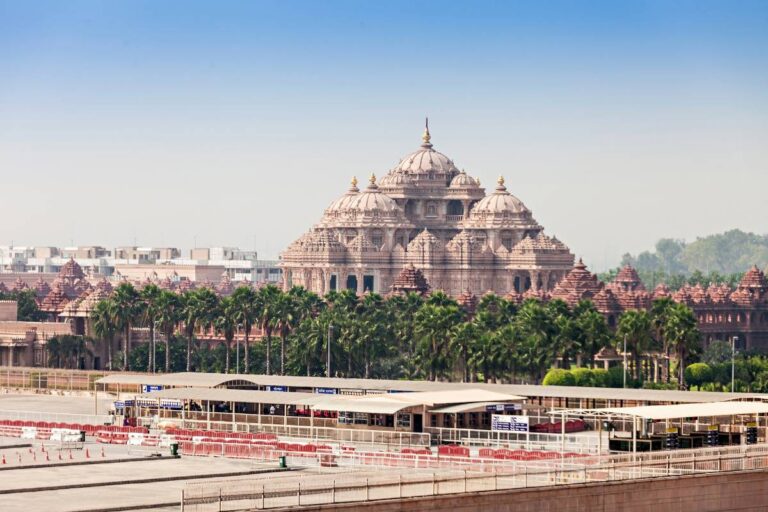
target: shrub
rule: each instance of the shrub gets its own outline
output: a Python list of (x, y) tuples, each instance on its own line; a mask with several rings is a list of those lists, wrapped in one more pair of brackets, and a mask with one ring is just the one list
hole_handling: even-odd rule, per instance
[(562, 369), (552, 369), (548, 371), (543, 380), (543, 385), (548, 386), (573, 386), (577, 384), (573, 375), (570, 371)]
[(686, 367), (684, 371), (686, 383), (692, 385), (699, 386), (705, 383), (712, 382), (714, 374), (710, 366), (705, 363), (695, 363)]
[(596, 387), (609, 387), (609, 373), (607, 370), (600, 368), (602, 369), (592, 369), (592, 385)]
[(572, 368), (570, 371), (575, 381), (575, 386), (588, 387), (594, 386), (594, 378), (592, 369), (588, 368), (579, 367), (577, 368)]

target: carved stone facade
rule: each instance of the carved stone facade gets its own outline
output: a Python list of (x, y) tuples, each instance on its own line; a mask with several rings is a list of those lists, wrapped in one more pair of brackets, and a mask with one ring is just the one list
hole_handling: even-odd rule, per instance
[(688, 305), (695, 313), (704, 346), (716, 340), (727, 341), (737, 338), (737, 349), (768, 351), (768, 283), (764, 273), (755, 266), (747, 271), (734, 291), (724, 284), (713, 284), (708, 287), (687, 285), (672, 294), (665, 285), (658, 285), (653, 292), (648, 292), (634, 269), (629, 266), (623, 267), (612, 283), (604, 284), (579, 261), (545, 300), (557, 298), (563, 300), (573, 307), (581, 299), (591, 299), (599, 311), (605, 315), (610, 326), (615, 326), (621, 313), (625, 310), (650, 308), (654, 299), (670, 296), (674, 301)]
[(343, 289), (389, 293), (403, 269), (411, 265), (422, 272), (432, 290), (441, 290), (456, 297), (465, 292), (480, 294), (490, 291), (503, 295), (512, 290), (522, 294), (530, 290), (541, 293), (551, 290), (573, 265), (573, 256), (562, 242), (545, 234), (526, 206), (508, 191), (502, 177), (492, 193), (487, 195), (477, 179), (458, 169), (450, 159), (434, 149), (427, 128), (420, 149), (406, 157), (377, 183), (373, 175), (366, 189), (360, 191), (354, 178), (348, 192), (329, 205), (319, 223), (290, 245), (282, 254), (283, 283), (286, 288), (299, 285), (320, 294)]

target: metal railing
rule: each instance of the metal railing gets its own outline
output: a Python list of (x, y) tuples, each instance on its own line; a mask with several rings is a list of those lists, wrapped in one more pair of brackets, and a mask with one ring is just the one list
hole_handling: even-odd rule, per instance
[(547, 486), (601, 482), (737, 471), (768, 468), (768, 449), (764, 446), (745, 447), (673, 452), (640, 457), (633, 460), (604, 460), (599, 464), (588, 464), (534, 468), (528, 466), (507, 468), (496, 467), (490, 472), (476, 471), (416, 473), (412, 472), (383, 475), (374, 477), (347, 475), (334, 477), (313, 476), (311, 481), (302, 479), (246, 480), (224, 482), (188, 484), (182, 492), (180, 510), (200, 512), (211, 510), (231, 511), (249, 509), (264, 509), (380, 500)]
[[(447, 442), (473, 446), (503, 447), (518, 448), (529, 450), (552, 450), (591, 454), (599, 454), (601, 445), (598, 432), (588, 432), (577, 434), (542, 433), (528, 432), (516, 432), (437, 427), (428, 427), (423, 430), (429, 433), (439, 442)], [(603, 433), (602, 448), (604, 452), (608, 447), (607, 434)]]
[(54, 413), (31, 411), (9, 410), (0, 410), (0, 420), (11, 420), (40, 421), (66, 423), (75, 423), (97, 425), (111, 425), (115, 417), (108, 415), (93, 415), (69, 413)]

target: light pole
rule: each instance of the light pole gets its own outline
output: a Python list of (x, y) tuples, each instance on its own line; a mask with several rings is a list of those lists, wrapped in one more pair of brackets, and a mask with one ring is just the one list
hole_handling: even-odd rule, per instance
[(327, 346), (327, 360), (326, 375), (329, 379), (331, 376), (331, 345), (333, 337), (334, 331), (334, 325), (329, 323), (328, 331)]
[(152, 346), (152, 366), (151, 370), (153, 374), (156, 373), (156, 342), (157, 326), (158, 322), (154, 320), (154, 327), (152, 330), (152, 338), (151, 342)]
[(236, 374), (239, 374), (239, 370), (240, 350), (240, 327), (238, 324), (237, 328), (236, 349)]
[(736, 343), (738, 340), (738, 336), (733, 336), (731, 342), (732, 353), (731, 368), (731, 393), (734, 393), (735, 385), (735, 351)]
[(626, 388), (627, 372), (627, 336), (625, 333), (623, 340), (623, 388)]

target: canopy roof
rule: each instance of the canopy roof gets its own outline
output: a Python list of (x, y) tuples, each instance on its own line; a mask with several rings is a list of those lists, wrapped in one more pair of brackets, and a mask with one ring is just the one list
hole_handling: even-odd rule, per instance
[(212, 388), (211, 388), (172, 388), (137, 395), (137, 398), (192, 400), (260, 404), (305, 405), (309, 405), (324, 398), (326, 396), (312, 393), (280, 392)]
[(527, 385), (517, 384), (454, 383), (442, 382), (369, 379), (358, 379), (240, 374), (228, 374), (183, 372), (170, 374), (141, 374), (115, 373), (96, 380), (101, 384), (117, 384), (136, 385), (151, 384), (169, 387), (226, 387), (249, 386), (253, 387), (282, 386), (294, 389), (333, 388), (332, 389), (382, 392), (389, 391), (406, 391), (417, 392), (474, 389), (481, 389), (530, 397), (609, 400), (613, 401), (622, 400), (645, 402), (672, 402), (682, 403), (723, 401), (738, 398), (759, 398), (768, 400), (768, 394), (759, 395), (742, 393), (732, 393), (690, 391), (634, 389)]
[(634, 417), (655, 420), (678, 419), (692, 417), (717, 417), (737, 415), (752, 415), (768, 413), (768, 403), (760, 401), (724, 401), (722, 402), (694, 403), (671, 405), (588, 409), (570, 409), (552, 410), (549, 414), (571, 416), (601, 416), (606, 417), (619, 416)]
[(480, 389), (466, 389), (462, 390), (404, 393), (392, 393), (384, 395), (366, 395), (361, 397), (347, 396), (334, 396), (310, 406), (315, 410), (342, 411), (387, 414), (392, 414), (403, 409), (418, 406), (427, 406), (431, 407), (440, 404), (465, 404), (471, 408), (476, 408), (493, 401), (493, 403), (525, 400), (525, 397), (501, 393)]

